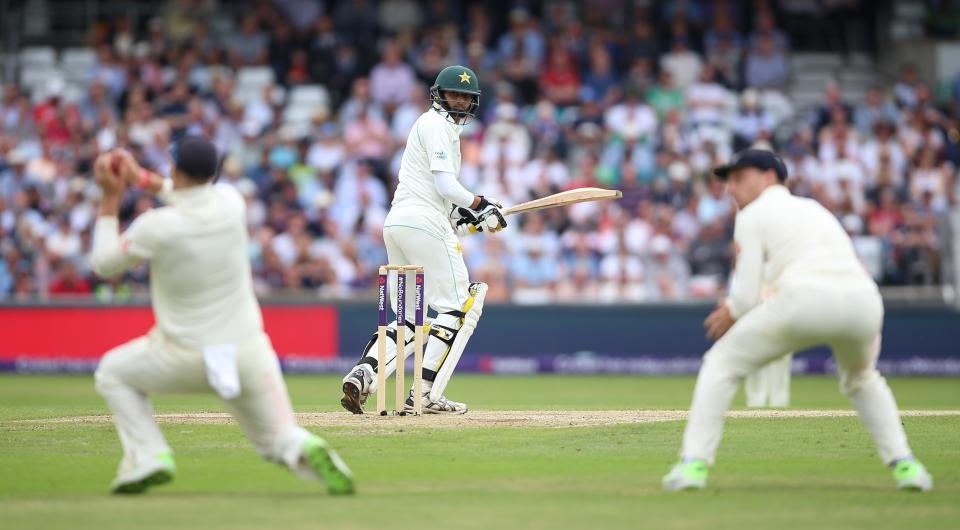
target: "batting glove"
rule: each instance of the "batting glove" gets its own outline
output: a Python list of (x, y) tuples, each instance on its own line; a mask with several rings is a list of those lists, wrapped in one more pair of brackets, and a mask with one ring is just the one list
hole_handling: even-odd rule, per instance
[(477, 207), (474, 211), (478, 212), (477, 219), (475, 225), (478, 225), (478, 231), (485, 231), (491, 233), (495, 233), (507, 227), (507, 222), (502, 212), (503, 205), (495, 200), (480, 196), (480, 201)]

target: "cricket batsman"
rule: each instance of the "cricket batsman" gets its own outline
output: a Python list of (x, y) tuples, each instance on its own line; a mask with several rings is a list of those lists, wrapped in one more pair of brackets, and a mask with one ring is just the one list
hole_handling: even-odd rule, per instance
[[(739, 207), (734, 234), (738, 257), (729, 297), (716, 308), (705, 321), (708, 336), (716, 342), (705, 355), (695, 388), (678, 462), (661, 482), (665, 490), (703, 489), (721, 437), (724, 418), (741, 379), (759, 367), (792, 352), (820, 345), (830, 346), (836, 362), (841, 392), (851, 400), (859, 417), (873, 439), (883, 463), (892, 468), (897, 489), (924, 491), (932, 490), (933, 478), (913, 455), (906, 438), (892, 391), (875, 368), (880, 349), (883, 307), (878, 288), (856, 257), (851, 241), (835, 217), (815, 201), (793, 196), (784, 185), (788, 173), (782, 161), (769, 151), (747, 150), (737, 153), (729, 164), (716, 168), (713, 173), (727, 182), (727, 189)], [(770, 267), (772, 294), (761, 303), (761, 285), (765, 265)]]
[[(157, 393), (216, 393), (263, 458), (284, 465), (303, 479), (323, 479), (330, 494), (350, 494), (354, 489), (351, 472), (324, 440), (297, 426), (275, 352), (265, 331), (252, 285), (243, 197), (228, 184), (214, 184), (218, 158), (214, 145), (204, 137), (187, 136), (175, 144), (173, 176), (169, 180), (141, 168), (129, 153), (119, 150), (101, 155), (95, 163), (95, 177), (103, 192), (95, 230), (91, 261), (95, 272), (104, 277), (116, 276), (146, 260), (150, 265), (150, 292), (156, 325), (146, 334), (106, 353), (95, 373), (95, 386), (113, 413), (124, 454), (111, 490), (115, 493), (137, 493), (172, 480), (175, 468), (171, 450), (155, 421), (149, 395)], [(166, 205), (143, 213), (120, 235), (117, 215), (127, 183), (133, 183), (154, 194)]]
[[(479, 105), (480, 91), (477, 75), (470, 69), (462, 66), (450, 66), (440, 72), (430, 90), (431, 107), (418, 118), (409, 134), (399, 172), (399, 183), (383, 231), (389, 264), (423, 266), (425, 274), (425, 294), (427, 305), (438, 313), (430, 323), (423, 361), (423, 395), (415, 397), (412, 388), (405, 404), (406, 412), (414, 411), (414, 399), (421, 399), (424, 414), (464, 414), (468, 409), (466, 404), (448, 400), (443, 392), (481, 316), (487, 284), (470, 281), (457, 236), (479, 232), (498, 232), (507, 226), (499, 201), (472, 194), (458, 180), (461, 162), (459, 136), (465, 123), (475, 117)], [(398, 351), (407, 356), (413, 352), (413, 338), (398, 348), (396, 341), (396, 320), (387, 326), (386, 366), (379, 366), (374, 348), (377, 336), (375, 332), (363, 350), (360, 361), (343, 379), (341, 404), (348, 411), (361, 415), (368, 396), (378, 390), (375, 385), (377, 370), (386, 370), (387, 378), (393, 372)], [(402, 324), (414, 331), (412, 309)], [(390, 286), (391, 298), (396, 305), (396, 284), (392, 280)]]

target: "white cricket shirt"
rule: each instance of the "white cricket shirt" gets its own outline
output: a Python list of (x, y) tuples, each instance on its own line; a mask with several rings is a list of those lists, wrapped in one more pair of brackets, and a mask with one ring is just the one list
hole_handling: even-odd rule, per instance
[(785, 186), (777, 185), (768, 188), (736, 215), (734, 238), (737, 246), (737, 262), (727, 304), (733, 317), (738, 318), (757, 305), (761, 298), (761, 283), (765, 280), (775, 292), (779, 287), (794, 281), (868, 280), (874, 282), (858, 259), (850, 239), (837, 219), (826, 209), (814, 200), (793, 196)]
[(452, 204), (438, 193), (433, 171), (442, 171), (458, 176), (461, 164), (460, 139), (461, 126), (452, 123), (437, 111), (430, 109), (423, 113), (417, 120), (410, 131), (401, 161), (398, 180), (398, 186), (392, 204), (393, 209), (427, 209), (441, 215), (444, 223)]
[(137, 217), (128, 229), (120, 236), (117, 217), (102, 217), (97, 220), (91, 259), (94, 270), (103, 277), (115, 276), (145, 260), (150, 263), (150, 294), (157, 327), (168, 340), (188, 348), (228, 344), (240, 345), (263, 331), (262, 318), (254, 292), (248, 254), (248, 240), (243, 197), (228, 184), (208, 184), (159, 194), (167, 206), (150, 210)]

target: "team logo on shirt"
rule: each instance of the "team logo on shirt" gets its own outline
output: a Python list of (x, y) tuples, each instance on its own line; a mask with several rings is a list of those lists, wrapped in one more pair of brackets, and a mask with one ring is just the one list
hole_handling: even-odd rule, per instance
[(446, 160), (447, 158), (447, 153), (444, 151), (436, 151), (435, 154), (435, 158), (439, 160)]

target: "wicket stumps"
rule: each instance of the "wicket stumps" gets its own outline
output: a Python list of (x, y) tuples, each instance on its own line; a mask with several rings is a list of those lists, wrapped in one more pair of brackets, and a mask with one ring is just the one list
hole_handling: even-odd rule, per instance
[(404, 385), (406, 316), (406, 278), (408, 273), (415, 272), (414, 319), (414, 415), (422, 415), (422, 379), (424, 324), (424, 270), (422, 266), (414, 265), (388, 265), (379, 267), (378, 284), (378, 317), (377, 356), (378, 367), (377, 374), (377, 412), (381, 415), (387, 415), (386, 404), (386, 368), (387, 364), (386, 353), (388, 300), (389, 271), (397, 271), (397, 304), (395, 313), (397, 317), (396, 342), (395, 397), (394, 414), (405, 415), (404, 406), (406, 398)]

